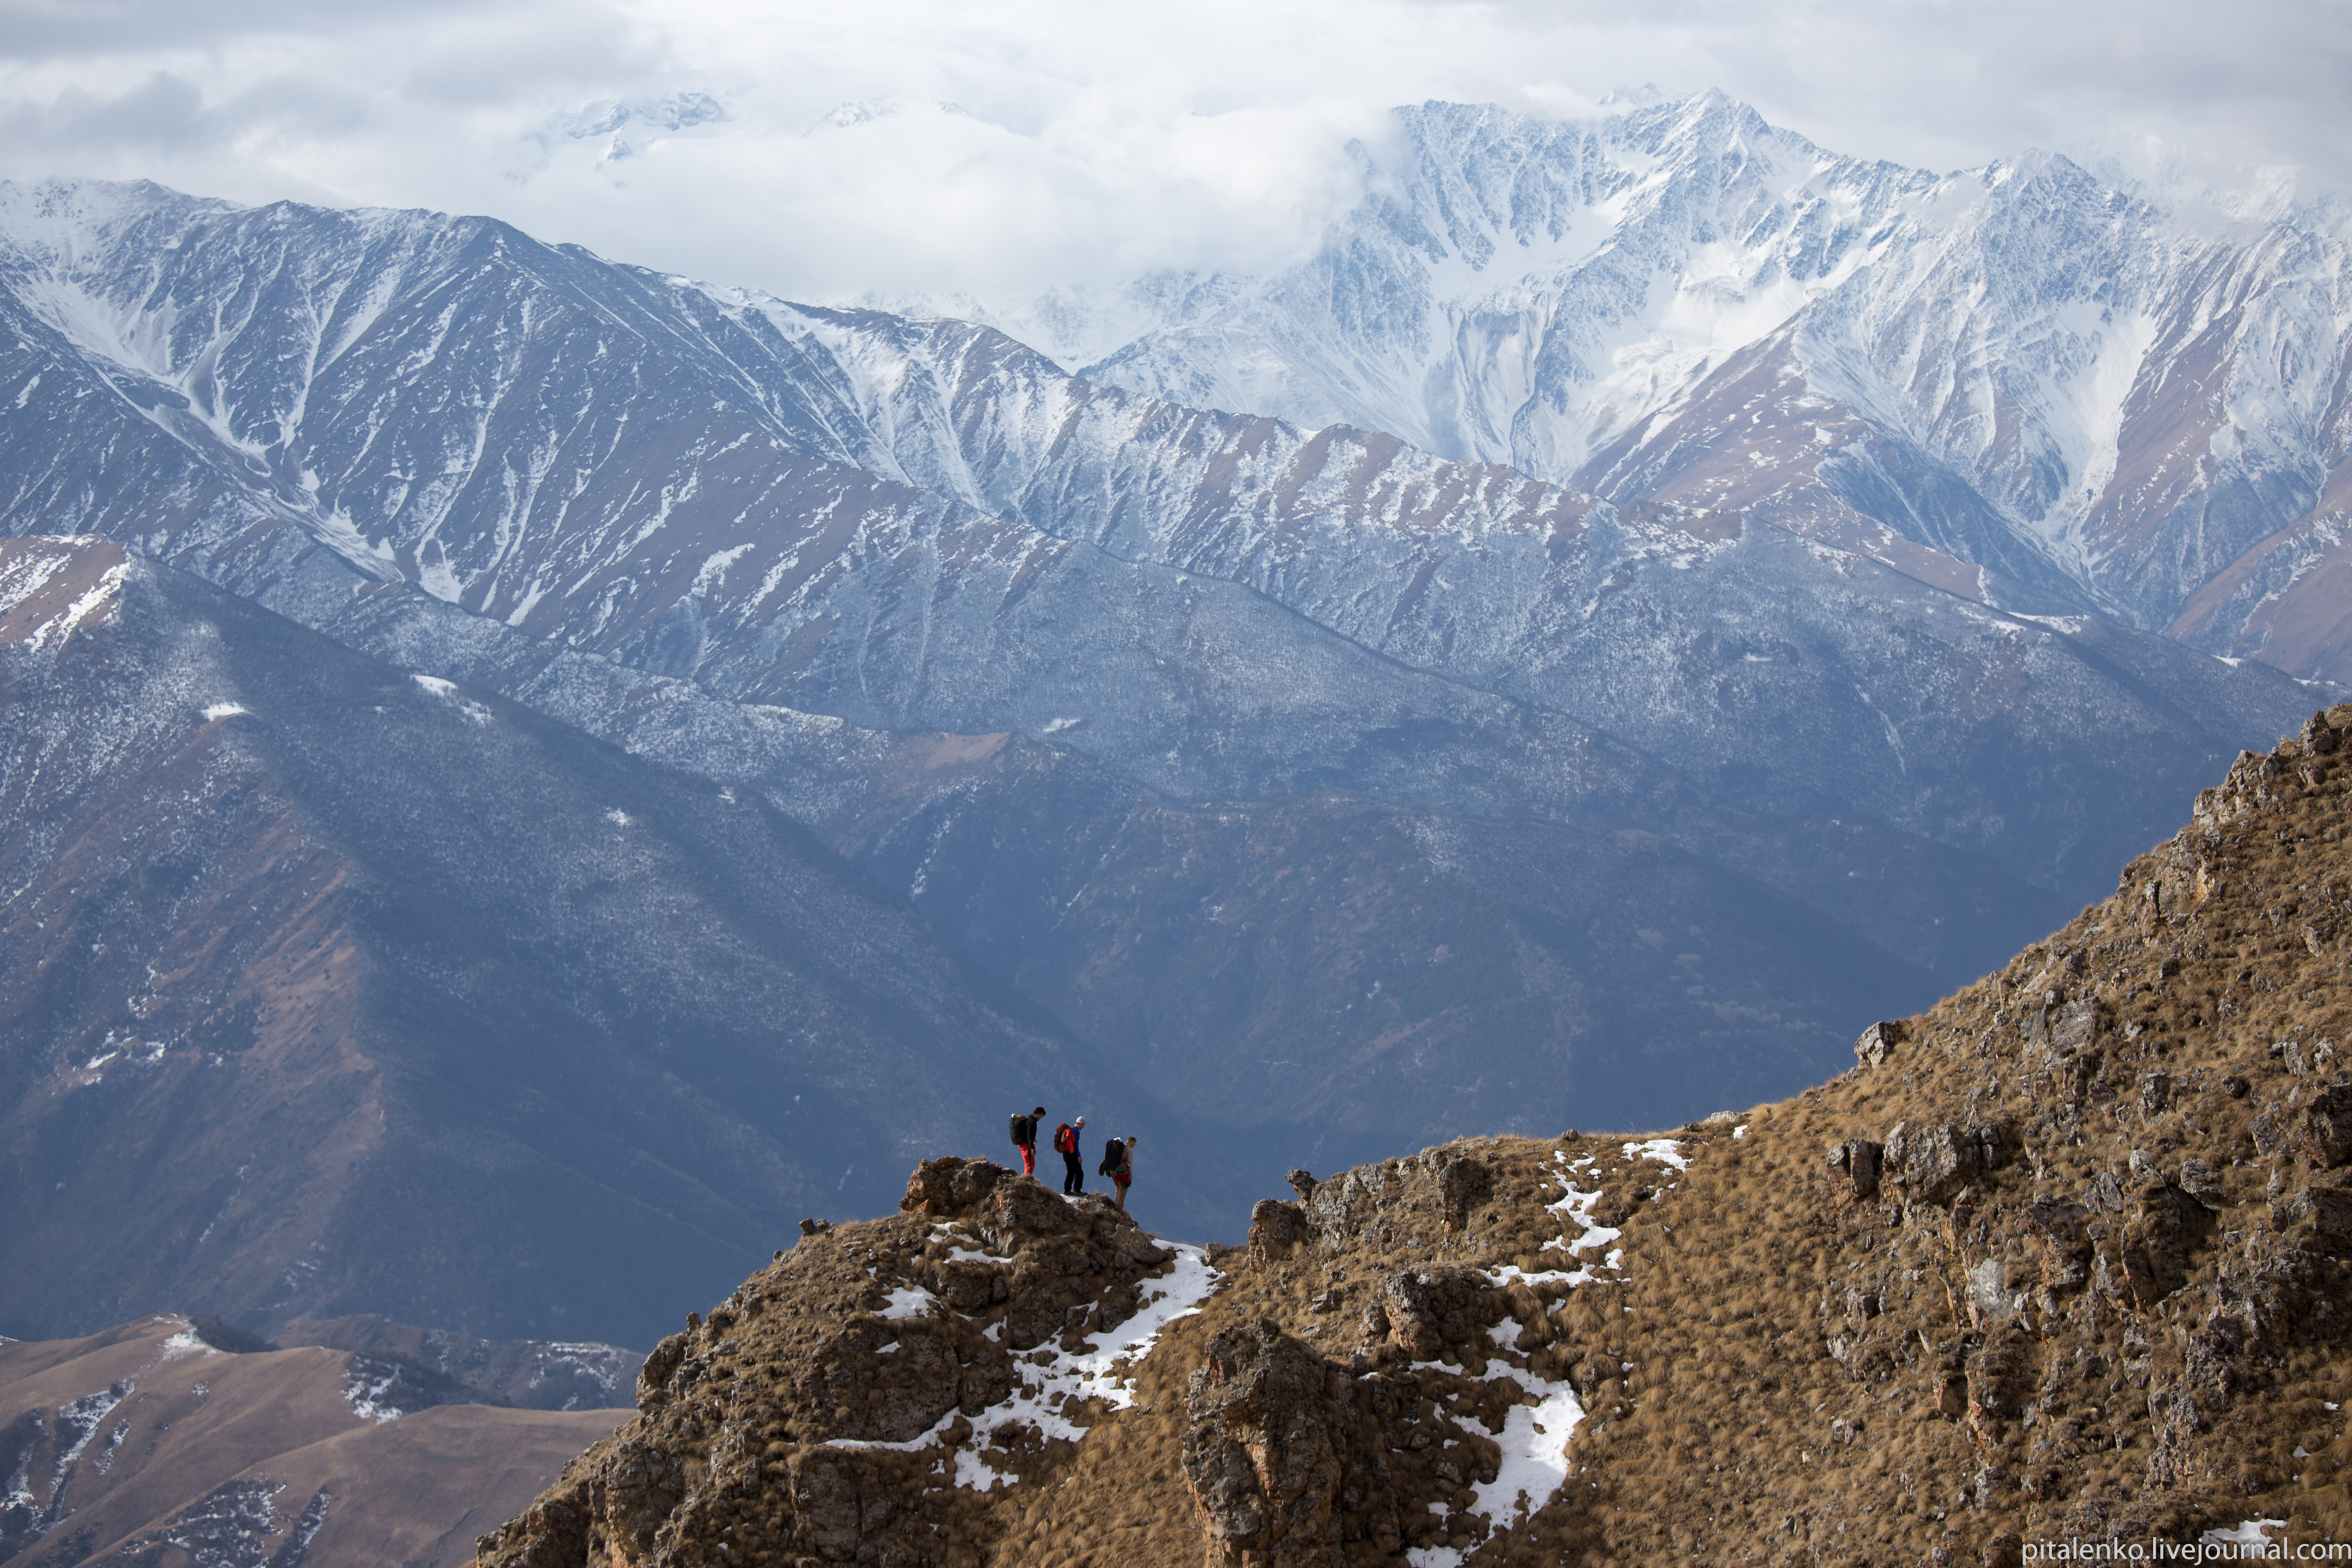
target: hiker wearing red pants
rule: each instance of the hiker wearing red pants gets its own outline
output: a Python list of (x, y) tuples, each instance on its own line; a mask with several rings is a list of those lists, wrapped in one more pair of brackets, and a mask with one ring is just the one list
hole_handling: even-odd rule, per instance
[(1038, 1127), (1046, 1110), (1040, 1105), (1026, 1116), (1016, 1112), (1011, 1117), (1010, 1127), (1012, 1141), (1021, 1152), (1024, 1173), (1034, 1176)]

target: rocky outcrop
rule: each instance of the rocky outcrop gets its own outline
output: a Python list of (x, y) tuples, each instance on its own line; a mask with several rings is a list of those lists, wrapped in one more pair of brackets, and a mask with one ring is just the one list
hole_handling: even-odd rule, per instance
[(1899, 1123), (1888, 1132), (1882, 1155), (1884, 1173), (1907, 1202), (1933, 1205), (1945, 1204), (1982, 1175), (2006, 1161), (2006, 1140), (1999, 1129), (1940, 1122), (1922, 1124)]
[(1361, 1556), (1392, 1560), (1402, 1542), (1380, 1414), (1388, 1406), (1350, 1375), (1265, 1319), (1217, 1333), (1208, 1342), (1205, 1363), (1190, 1376), (1183, 1462), (1207, 1542), (1205, 1568), (1338, 1568)]
[(1883, 1154), (1883, 1145), (1866, 1139), (1850, 1138), (1832, 1145), (1827, 1154), (1826, 1164), (1841, 1202), (1863, 1201), (1874, 1197), (1879, 1190)]
[(970, 1541), (985, 1531), (976, 1491), (958, 1479), (1049, 1467), (1105, 1397), (1072, 1383), (1050, 1409), (1027, 1406), (1048, 1340), (1066, 1353), (1126, 1324), (1176, 1258), (1097, 1194), (1073, 1200), (991, 1162), (950, 1157), (923, 1163), (911, 1175), (898, 1217), (818, 1230), (647, 1356), (638, 1386), (638, 1419), (573, 1463), (530, 1512), (481, 1539), (478, 1562), (519, 1568), (666, 1568), (751, 1562), (780, 1552), (787, 1562), (935, 1562), (939, 1541)]
[(1868, 1026), (1857, 1039), (1853, 1048), (1857, 1062), (1865, 1067), (1882, 1066), (1903, 1042), (1905, 1026), (1899, 1021), (1880, 1021)]
[(2315, 1166), (2324, 1169), (2341, 1165), (2352, 1159), (2352, 1085), (2338, 1081), (2315, 1098), (2305, 1110), (2300, 1140), (2303, 1153)]

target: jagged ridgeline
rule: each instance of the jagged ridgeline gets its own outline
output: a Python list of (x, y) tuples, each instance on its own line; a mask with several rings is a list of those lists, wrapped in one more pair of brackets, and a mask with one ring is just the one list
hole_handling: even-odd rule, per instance
[(1072, 1201), (984, 1162), (927, 1161), (895, 1217), (816, 1231), (653, 1354), (640, 1384), (638, 1418), (573, 1462), (529, 1512), (480, 1542), (482, 1565), (807, 1563), (1292, 1564), (1684, 1561), (2018, 1563), (2027, 1542), (2070, 1539), (2348, 1541), (2345, 1248), (2352, 1246), (2352, 1081), (2345, 1077), (2352, 918), (2352, 705), (2330, 710), (2268, 756), (2243, 755), (2177, 837), (2127, 867), (2115, 896), (1926, 1014), (1867, 1030), (1853, 1071), (1794, 1099), (1654, 1135), (1468, 1140), (1359, 1169), (1259, 1205), (1246, 1247), (1162, 1247), (1098, 1197)]

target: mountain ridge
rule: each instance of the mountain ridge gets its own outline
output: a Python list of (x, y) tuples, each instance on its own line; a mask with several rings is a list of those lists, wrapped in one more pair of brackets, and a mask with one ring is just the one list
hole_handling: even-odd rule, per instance
[(2352, 1087), (2336, 1041), (2352, 1015), (2346, 955), (2352, 940), (2352, 705), (2337, 705), (2265, 755), (2244, 754), (2175, 836), (2125, 866), (2114, 894), (1927, 1012), (1865, 1029), (1848, 1071), (1798, 1096), (1658, 1132), (1468, 1138), (1320, 1178), (1293, 1170), (1293, 1197), (1260, 1201), (1245, 1247), (1118, 1247), (1125, 1217), (983, 1162), (942, 1155), (917, 1166), (898, 1215), (808, 1237), (656, 1349), (639, 1384), (639, 1414), (477, 1548), (482, 1567), (792, 1562), (1316, 1564), (1617, 1562), (1654, 1555), (1857, 1564), (1920, 1560), (2014, 1568), (2034, 1549), (2119, 1556), (2154, 1546), (2321, 1547), (2352, 1527), (2341, 1295), (2352, 1237)]

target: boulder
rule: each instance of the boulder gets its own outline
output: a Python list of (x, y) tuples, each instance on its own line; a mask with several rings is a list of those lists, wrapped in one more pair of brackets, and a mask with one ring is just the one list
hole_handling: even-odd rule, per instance
[(989, 1161), (947, 1156), (921, 1162), (912, 1174), (899, 1206), (904, 1211), (946, 1219), (969, 1215), (987, 1199), (1000, 1183), (1015, 1173)]
[(1460, 1268), (1400, 1271), (1390, 1276), (1383, 1284), (1382, 1298), (1390, 1337), (1418, 1362), (1444, 1359), (1451, 1348), (1471, 1343), (1487, 1327), (1506, 1315), (1500, 1295), (1482, 1275)]
[(1450, 1233), (1465, 1228), (1470, 1212), (1492, 1195), (1493, 1172), (1486, 1160), (1461, 1155), (1441, 1157), (1435, 1167), (1445, 1230)]
[(2304, 1110), (2299, 1143), (2305, 1157), (2316, 1167), (2327, 1170), (2352, 1159), (2352, 1084), (2337, 1083), (2318, 1094)]
[(1836, 1198), (1841, 1202), (1866, 1201), (1875, 1195), (1879, 1187), (1883, 1155), (1882, 1145), (1865, 1139), (1851, 1138), (1832, 1147), (1826, 1159)]
[(1357, 1409), (1349, 1375), (1270, 1321), (1261, 1320), (1213, 1335), (1203, 1363), (1189, 1378), (1183, 1467), (1206, 1537), (1205, 1568), (1344, 1568), (1351, 1543), (1368, 1541), (1382, 1557), (1396, 1553), (1402, 1541), (1379, 1428)]
[(1092, 1226), (1087, 1214), (1034, 1178), (1006, 1172), (991, 1187), (981, 1215), (981, 1231), (992, 1244), (1011, 1251), (1035, 1237), (1086, 1236)]
[(1882, 1161), (1885, 1176), (1896, 1184), (1907, 1202), (1944, 1204), (1975, 1181), (1986, 1168), (1982, 1131), (1947, 1122), (1917, 1125), (1900, 1123), (1889, 1132), (1883, 1148)]
[(2273, 1213), (2282, 1230), (2309, 1225), (2313, 1239), (2324, 1248), (2340, 1249), (2352, 1241), (2352, 1190), (2328, 1185), (2311, 1185), (2285, 1195), (2277, 1202)]
[(621, 1439), (604, 1463), (603, 1473), (605, 1526), (625, 1544), (630, 1557), (640, 1557), (653, 1550), (656, 1533), (669, 1518), (684, 1493), (686, 1478), (678, 1458), (664, 1447), (633, 1436)]
[(2026, 1208), (2029, 1220), (2041, 1236), (2042, 1246), (2042, 1287), (2055, 1293), (2079, 1288), (2088, 1277), (2090, 1244), (2086, 1228), (2090, 1211), (2073, 1198), (2053, 1194), (2034, 1197)]
[(1906, 1037), (1906, 1025), (1900, 1021), (1880, 1021), (1870, 1026), (1863, 1031), (1853, 1047), (1856, 1058), (1861, 1065), (1874, 1067), (1883, 1065), (1893, 1051), (1904, 1042)]
[(1265, 1253), (1285, 1251), (1308, 1238), (1310, 1233), (1305, 1211), (1299, 1203), (1268, 1199), (1255, 1204), (1252, 1211), (1248, 1244), (1253, 1252)]
[(2098, 1022), (2095, 1004), (2087, 998), (2053, 1008), (2048, 1022), (2046, 1050), (2053, 1060), (2072, 1056), (2089, 1047), (2096, 1037)]

